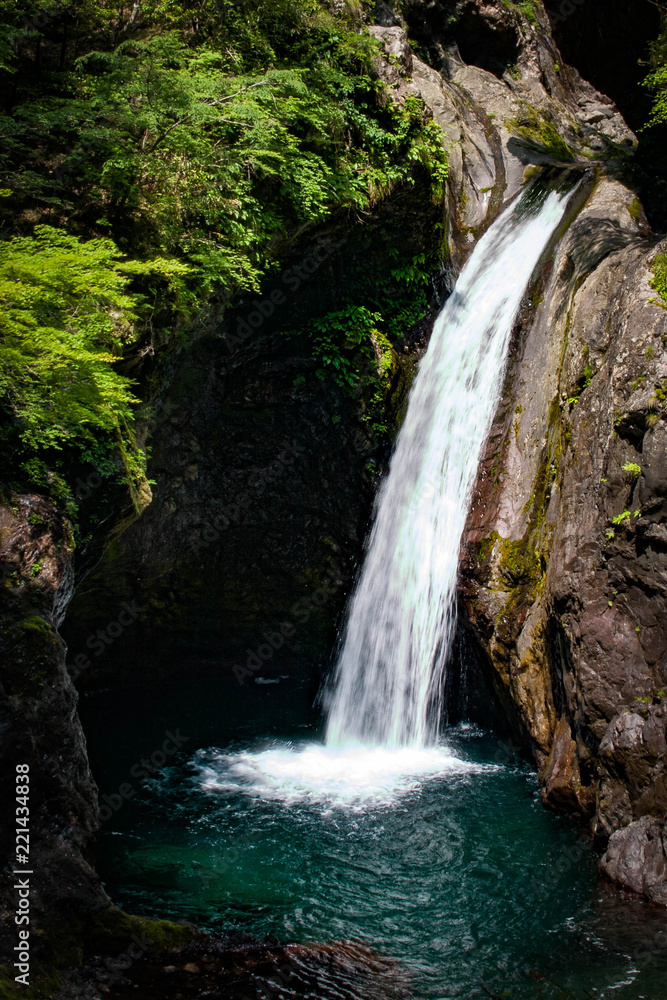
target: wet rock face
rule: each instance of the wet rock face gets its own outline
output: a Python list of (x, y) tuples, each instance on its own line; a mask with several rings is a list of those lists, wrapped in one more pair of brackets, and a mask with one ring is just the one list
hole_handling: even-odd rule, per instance
[(610, 840), (608, 849), (601, 863), (601, 869), (607, 876), (621, 885), (647, 897), (653, 902), (667, 906), (667, 823), (645, 815), (643, 818), (614, 833)]
[[(601, 180), (540, 279), (533, 298), (538, 307), (518, 333), (503, 396), (482, 466), (467, 530), (462, 589), (466, 621), (477, 636), (499, 689), (520, 710), (523, 730), (539, 767), (546, 805), (584, 817), (601, 841), (641, 819), (665, 822), (667, 656), (667, 547), (663, 538), (667, 513), (664, 475), (667, 440), (663, 385), (667, 376), (667, 313), (650, 287), (650, 262), (660, 247), (650, 238), (637, 200), (621, 183)], [(608, 872), (620, 882), (626, 869), (615, 860)], [(636, 836), (626, 849), (637, 857)]]
[[(31, 879), (31, 951), (37, 962), (52, 959), (47, 950), (68, 947), (62, 940), (83, 917), (110, 905), (86, 857), (97, 825), (97, 790), (89, 770), (84, 738), (76, 712), (77, 694), (65, 666), (65, 645), (56, 630), (73, 591), (72, 540), (69, 526), (53, 505), (37, 495), (10, 496), (0, 508), (0, 565), (2, 572), (4, 614), (0, 628), (0, 792), (4, 806), (2, 815), (12, 819), (17, 765), (29, 765), (30, 868), (39, 875)], [(14, 915), (18, 902), (13, 886), (16, 879), (8, 873), (0, 884), (0, 957), (11, 966), (16, 938)], [(14, 821), (0, 823), (0, 854), (12, 861), (16, 854)]]

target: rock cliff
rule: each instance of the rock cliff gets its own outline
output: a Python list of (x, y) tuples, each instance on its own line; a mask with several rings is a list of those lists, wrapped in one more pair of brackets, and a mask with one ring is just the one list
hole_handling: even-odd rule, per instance
[[(97, 825), (97, 791), (88, 766), (85, 742), (76, 711), (78, 697), (65, 666), (65, 645), (57, 633), (73, 591), (71, 528), (53, 505), (36, 495), (9, 496), (0, 510), (3, 591), (5, 610), (0, 631), (2, 717), (0, 747), (0, 766), (4, 821), (0, 828), (2, 856), (14, 859), (16, 852), (14, 813), (16, 765), (29, 766), (29, 799), (30, 865), (24, 867), (40, 874), (30, 878), (32, 922), (42, 931), (43, 943), (32, 941), (45, 964), (55, 961), (57, 949), (76, 947), (82, 912), (90, 916), (111, 906), (89, 862), (92, 837)], [(2, 882), (2, 957), (8, 960), (15, 940), (14, 916), (19, 902), (12, 871), (4, 870)]]
[[(535, 314), (519, 330), (502, 401), (480, 473), (468, 527), (462, 578), (462, 599), (467, 622), (528, 737), (544, 783), (543, 800), (556, 809), (585, 817), (599, 839), (613, 838), (602, 869), (633, 889), (641, 884), (623, 859), (632, 844), (644, 851), (665, 818), (665, 689), (667, 680), (665, 583), (664, 386), (667, 369), (664, 354), (667, 315), (650, 286), (650, 262), (660, 247), (650, 235), (632, 191), (613, 179), (602, 179), (541, 276), (534, 293)], [(651, 898), (665, 901), (665, 860), (647, 862), (644, 887)]]

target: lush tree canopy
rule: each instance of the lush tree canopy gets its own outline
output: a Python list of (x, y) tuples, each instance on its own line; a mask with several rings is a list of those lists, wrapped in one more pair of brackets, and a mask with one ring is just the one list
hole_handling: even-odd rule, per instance
[[(90, 447), (91, 437), (117, 436), (131, 421), (133, 388), (117, 370), (117, 360), (152, 329), (161, 344), (212, 294), (225, 303), (239, 290), (254, 289), (293, 236), (342, 209), (366, 209), (397, 185), (414, 183), (418, 175), (438, 198), (446, 177), (446, 157), (440, 133), (417, 98), (398, 106), (373, 72), (377, 44), (365, 29), (363, 7), (345, 6), (335, 15), (319, 0), (204, 0), (195, 6), (178, 0), (137, 0), (127, 5), (94, 0), (16, 2), (0, 0), (0, 158), (4, 244), (0, 244), (0, 299), (3, 308), (1, 405), (25, 451)], [(317, 330), (313, 348), (321, 353)]]

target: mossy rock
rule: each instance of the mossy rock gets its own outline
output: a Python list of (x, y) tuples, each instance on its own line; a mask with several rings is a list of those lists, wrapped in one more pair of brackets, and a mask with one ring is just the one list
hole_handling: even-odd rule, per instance
[(540, 560), (535, 551), (531, 549), (529, 542), (524, 540), (515, 541), (499, 538), (500, 550), (499, 573), (511, 589), (537, 583), (542, 575)]
[(119, 953), (135, 944), (139, 947), (139, 941), (147, 954), (181, 948), (201, 934), (192, 926), (127, 914), (121, 910), (114, 907), (105, 912), (99, 919), (92, 922), (83, 932), (83, 946), (85, 952)]
[(516, 118), (510, 119), (506, 122), (507, 126), (518, 145), (524, 147), (527, 152), (538, 155), (549, 161), (560, 163), (572, 163), (575, 158), (573, 151), (552, 122), (526, 102), (521, 112)]
[(61, 641), (54, 627), (39, 615), (31, 615), (5, 625), (0, 629), (0, 641), (6, 650), (12, 650), (11, 660), (6, 670), (6, 681), (11, 687), (11, 694), (21, 697), (38, 697), (43, 686), (53, 680), (54, 668), (60, 654)]
[[(135, 961), (144, 956), (180, 950), (195, 939), (206, 937), (203, 933), (188, 925), (130, 915), (114, 907), (106, 910), (98, 917), (82, 923), (78, 928), (68, 928), (68, 934), (52, 944), (57, 945), (57, 967), (48, 968), (31, 961), (31, 986), (20, 988), (20, 995), (27, 1000), (47, 1000), (61, 987), (61, 970), (77, 968), (83, 964), (86, 955), (108, 956), (116, 960), (126, 957), (130, 961)], [(0, 969), (0, 1000), (15, 1000), (19, 990), (11, 972)]]

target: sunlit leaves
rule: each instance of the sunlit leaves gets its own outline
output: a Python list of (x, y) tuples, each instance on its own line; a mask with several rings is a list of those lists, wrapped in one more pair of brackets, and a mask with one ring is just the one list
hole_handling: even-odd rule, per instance
[(651, 51), (653, 70), (645, 80), (645, 84), (655, 95), (650, 119), (647, 125), (652, 126), (667, 123), (667, 20), (663, 20), (663, 29), (658, 39), (653, 43)]
[(61, 448), (64, 443), (93, 442), (96, 432), (113, 432), (130, 419), (135, 400), (130, 381), (117, 373), (113, 366), (125, 344), (132, 340), (141, 300), (128, 292), (129, 275), (159, 275), (168, 282), (180, 282), (186, 268), (176, 261), (126, 262), (110, 240), (99, 239), (83, 242), (59, 230), (38, 225), (34, 237), (16, 238), (0, 244), (0, 400), (16, 421), (21, 439), (32, 448)]

